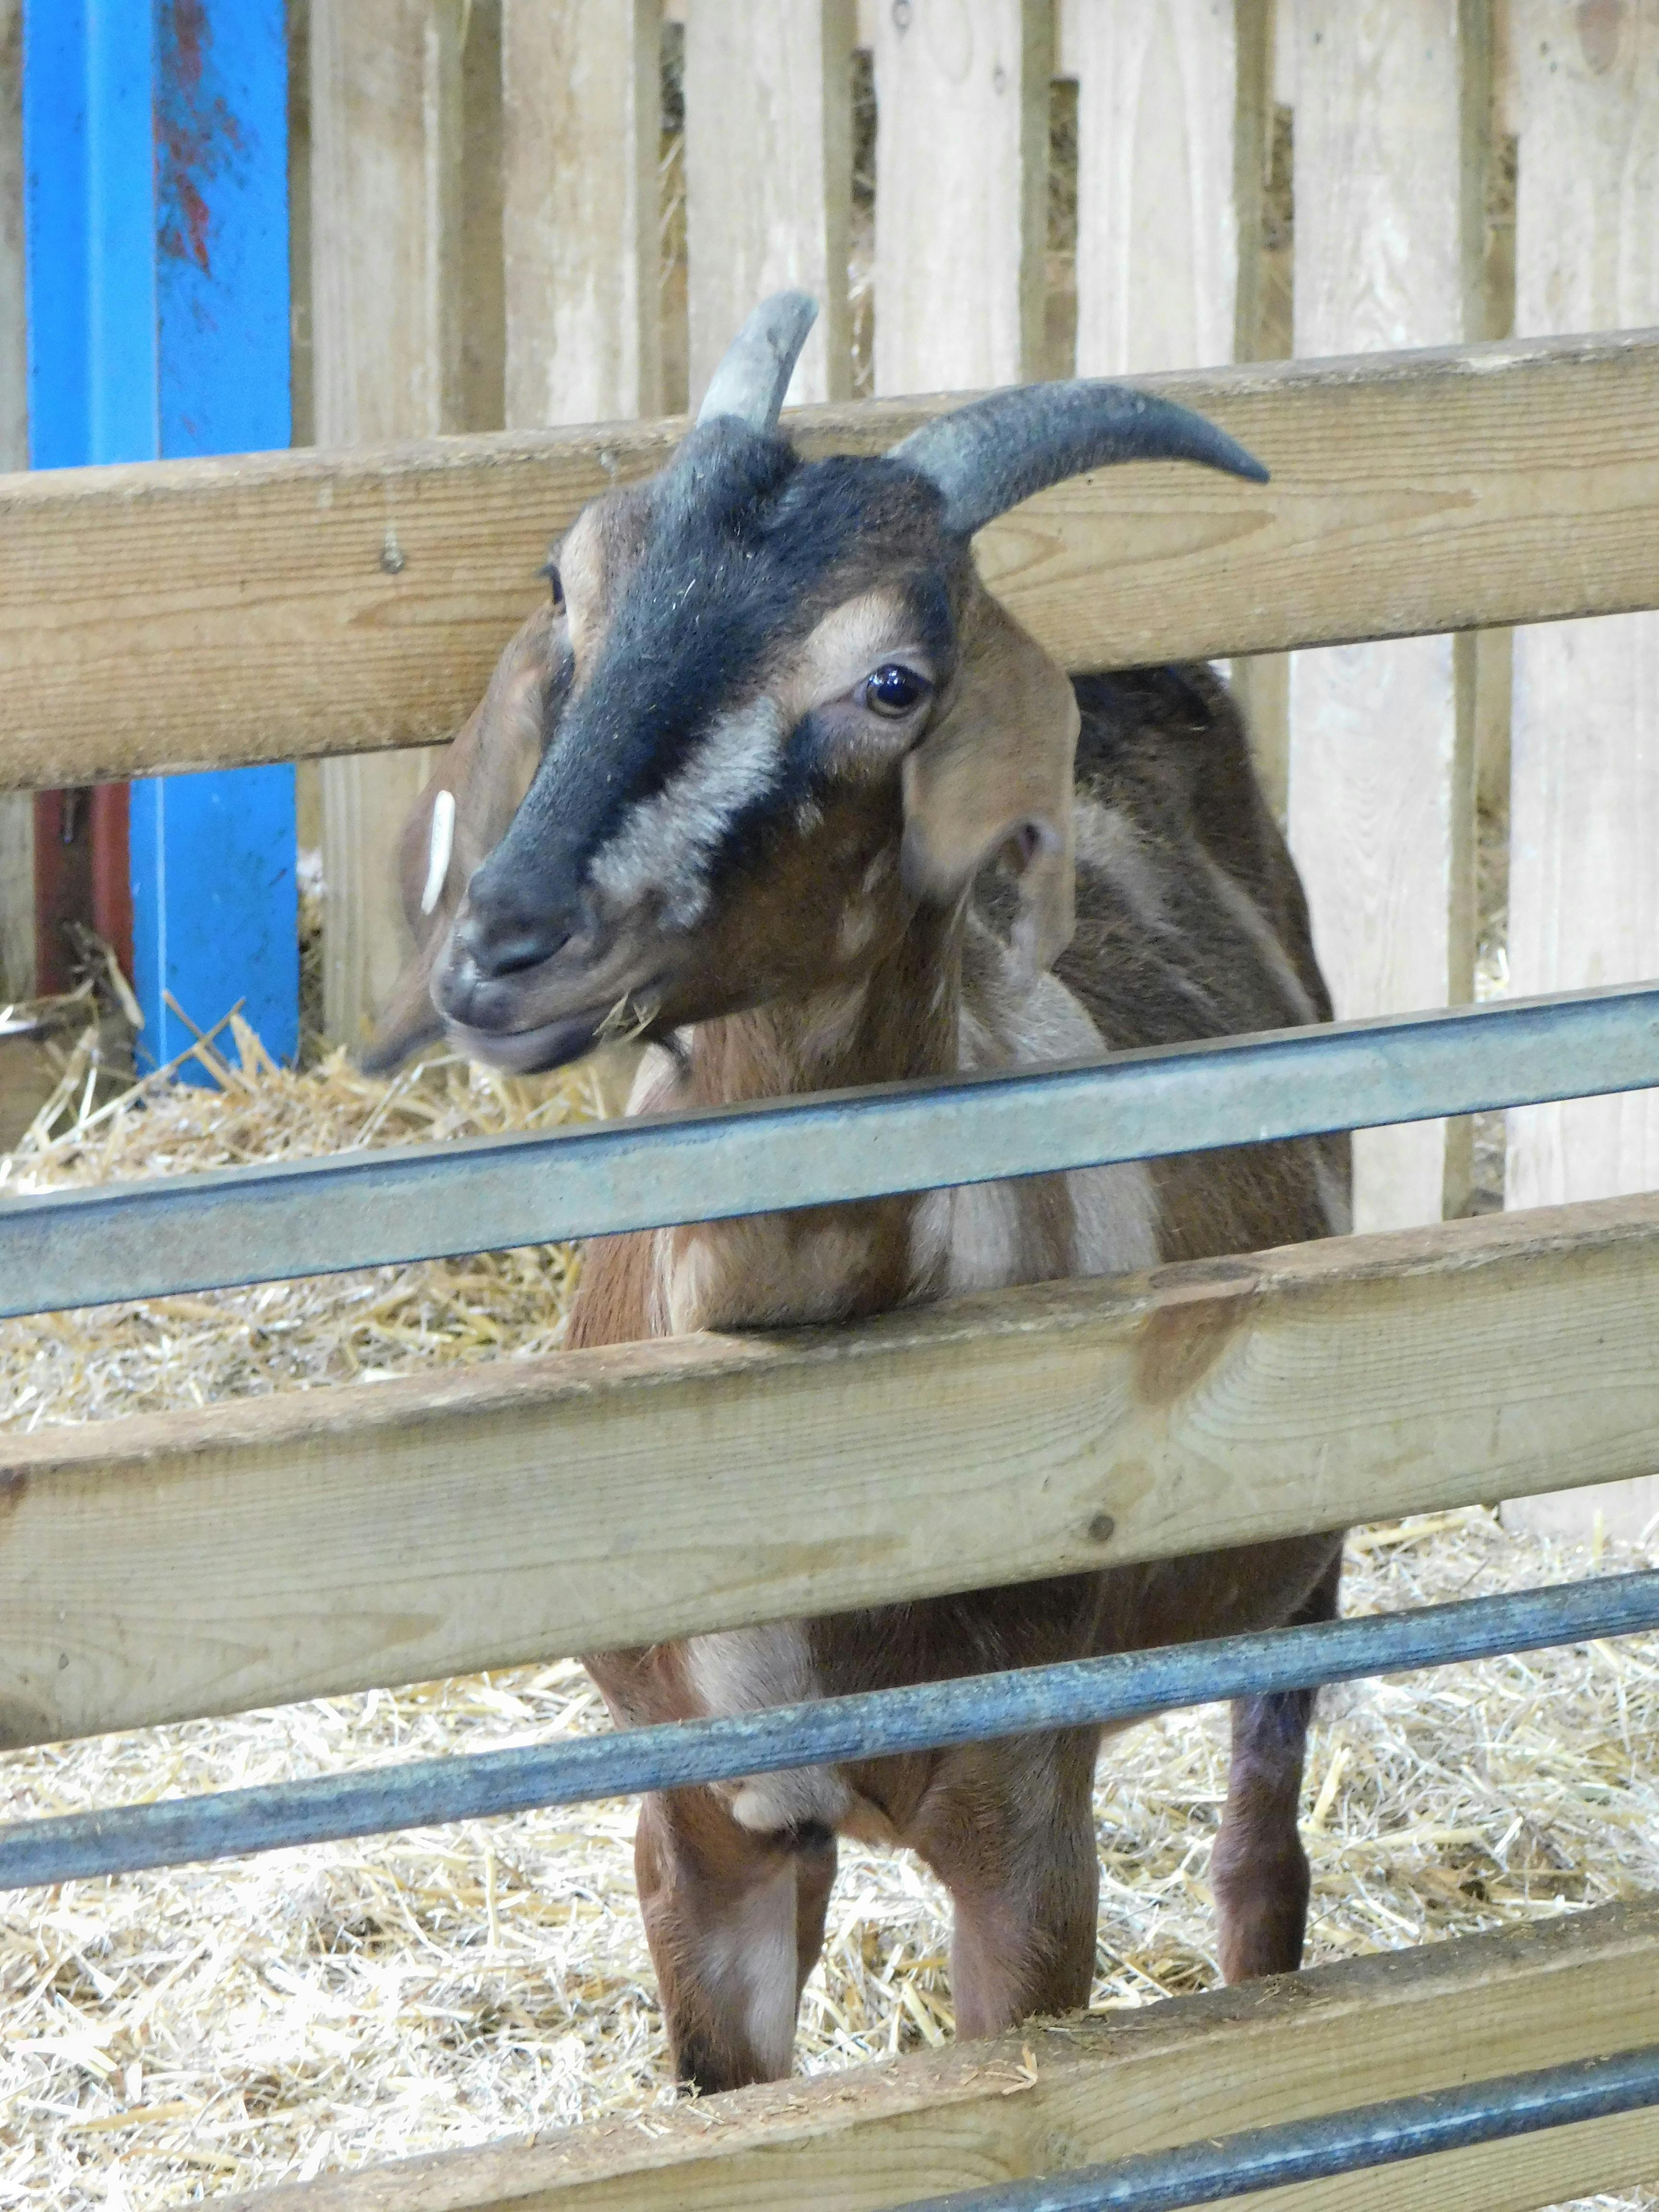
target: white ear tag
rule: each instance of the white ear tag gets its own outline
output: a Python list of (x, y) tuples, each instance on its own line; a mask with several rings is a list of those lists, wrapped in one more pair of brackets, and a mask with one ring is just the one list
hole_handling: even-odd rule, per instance
[(440, 790), (435, 799), (432, 817), (428, 872), (419, 908), (423, 916), (431, 915), (437, 905), (449, 867), (453, 848), (456, 808), (454, 794), (447, 789)]

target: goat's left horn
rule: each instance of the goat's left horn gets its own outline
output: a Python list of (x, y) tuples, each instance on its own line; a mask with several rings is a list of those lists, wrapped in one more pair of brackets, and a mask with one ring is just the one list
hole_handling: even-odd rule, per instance
[(1073, 380), (1002, 391), (934, 419), (891, 448), (890, 455), (930, 479), (945, 496), (945, 528), (957, 534), (970, 535), (1001, 513), (1059, 481), (1099, 466), (1137, 459), (1184, 459), (1256, 482), (1267, 482), (1269, 471), (1231, 437), (1193, 411), (1161, 398), (1101, 380)]
[(817, 314), (817, 301), (800, 291), (783, 291), (769, 296), (753, 310), (714, 371), (697, 416), (699, 426), (722, 416), (734, 417), (758, 433), (774, 431), (793, 368)]

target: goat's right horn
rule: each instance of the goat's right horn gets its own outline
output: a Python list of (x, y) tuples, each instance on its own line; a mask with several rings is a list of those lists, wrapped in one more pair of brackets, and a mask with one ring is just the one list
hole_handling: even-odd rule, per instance
[(1267, 482), (1269, 471), (1237, 441), (1198, 414), (1160, 397), (1098, 379), (1044, 383), (999, 392), (932, 420), (892, 448), (890, 455), (930, 479), (945, 496), (945, 529), (966, 537), (1006, 510), (1052, 484), (1097, 466), (1135, 459), (1176, 459), (1189, 460), (1257, 482)]
[(783, 291), (771, 295), (754, 308), (714, 373), (697, 416), (699, 426), (721, 416), (734, 417), (753, 430), (765, 434), (774, 431), (793, 368), (818, 312), (815, 299), (799, 291)]

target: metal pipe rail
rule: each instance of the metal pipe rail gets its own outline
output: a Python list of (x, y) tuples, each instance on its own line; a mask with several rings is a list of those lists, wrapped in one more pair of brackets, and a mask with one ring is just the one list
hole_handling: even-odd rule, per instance
[(1140, 1718), (1176, 1708), (1659, 1628), (1659, 1569), (1518, 1593), (895, 1689), (615, 1734), (23, 1822), (0, 1828), (0, 1890), (109, 1875), (765, 1772), (938, 1748), (1048, 1729)]
[(579, 1133), (467, 1140), (0, 1200), (0, 1317), (704, 1220), (1659, 1085), (1659, 984), (1158, 1047), (1017, 1074), (967, 1075), (693, 1114), (641, 1117)]
[(1646, 2108), (1659, 2103), (1659, 2045), (1372, 2105), (1148, 2153), (1050, 2178), (913, 2201), (900, 2212), (1170, 2212), (1297, 2183), (1352, 2172)]

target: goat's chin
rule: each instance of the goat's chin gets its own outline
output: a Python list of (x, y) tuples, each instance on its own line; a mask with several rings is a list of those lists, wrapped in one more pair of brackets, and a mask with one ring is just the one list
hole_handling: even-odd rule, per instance
[(488, 1030), (446, 1018), (442, 1025), (449, 1044), (465, 1057), (516, 1074), (550, 1071), (581, 1057), (598, 1042), (603, 1018), (591, 1013), (558, 1018), (532, 1028), (512, 1031)]

